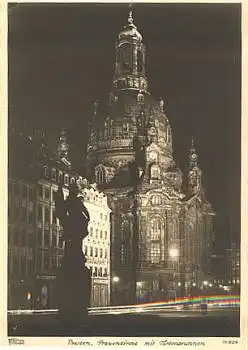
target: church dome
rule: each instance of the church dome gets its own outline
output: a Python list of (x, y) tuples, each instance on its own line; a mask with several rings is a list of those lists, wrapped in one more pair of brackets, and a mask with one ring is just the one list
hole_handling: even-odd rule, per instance
[(133, 23), (132, 11), (130, 11), (129, 14), (128, 21), (128, 25), (125, 26), (123, 30), (119, 33), (119, 41), (124, 40), (136, 40), (141, 42), (142, 40), (142, 36), (137, 29), (137, 28)]

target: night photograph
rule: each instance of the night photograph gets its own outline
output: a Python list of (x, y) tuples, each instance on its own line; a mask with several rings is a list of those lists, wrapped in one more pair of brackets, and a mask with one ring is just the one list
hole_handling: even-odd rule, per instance
[(240, 223), (241, 179), (241, 3), (175, 3), (8, 3), (8, 219), (7, 308), (9, 337), (95, 337), (225, 337), (240, 338), (240, 253), (241, 231)]

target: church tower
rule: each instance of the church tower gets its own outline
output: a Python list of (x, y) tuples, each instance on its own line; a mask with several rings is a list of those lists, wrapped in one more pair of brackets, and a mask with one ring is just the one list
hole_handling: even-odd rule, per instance
[(194, 141), (192, 137), (192, 142), (189, 154), (188, 171), (188, 191), (189, 195), (194, 195), (198, 193), (201, 190), (202, 186), (202, 172), (199, 166), (199, 158), (194, 145)]
[[(187, 208), (188, 195), (182, 192), (183, 175), (174, 158), (172, 143), (172, 132), (167, 114), (164, 99), (155, 100), (149, 90), (145, 64), (146, 52), (142, 36), (134, 22), (133, 15), (130, 10), (126, 24), (119, 34), (117, 40), (112, 90), (109, 94), (108, 104), (103, 109), (96, 100), (90, 121), (87, 151), (87, 159), (88, 179), (99, 187), (108, 197), (109, 205), (112, 211), (111, 232), (111, 269), (113, 281), (118, 280), (118, 284), (112, 284), (112, 299), (114, 304), (125, 304), (162, 300), (184, 295), (185, 276), (184, 272), (185, 260), (185, 244)], [(198, 166), (196, 152), (192, 145), (190, 156), (190, 171), (194, 172), (189, 174), (189, 192), (193, 195), (201, 188), (201, 172)], [(189, 223), (192, 216), (188, 215)], [(195, 174), (197, 179), (193, 180)]]
[(142, 42), (142, 35), (138, 31), (136, 27), (133, 22), (132, 11), (130, 11), (128, 18), (128, 24), (124, 28), (119, 34), (117, 43), (116, 44), (116, 55), (115, 70), (113, 82), (113, 87), (117, 89), (126, 89), (128, 88), (140, 90), (147, 91), (148, 86), (147, 79), (145, 73), (145, 46)]

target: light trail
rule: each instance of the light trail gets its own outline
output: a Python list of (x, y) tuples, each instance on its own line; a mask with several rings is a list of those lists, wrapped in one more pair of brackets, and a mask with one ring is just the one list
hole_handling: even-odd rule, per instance
[[(203, 299), (207, 301), (208, 306), (210, 309), (227, 308), (240, 308), (240, 295), (210, 295), (208, 296), (200, 296), (188, 298), (178, 298), (173, 301), (164, 301), (139, 304), (132, 305), (110, 306), (89, 308), (88, 310), (89, 314), (113, 314), (136, 313), (136, 314), (143, 313), (155, 312), (170, 310), (179, 311), (183, 308), (187, 306), (190, 308), (195, 309), (200, 305)], [(20, 309), (16, 310), (8, 310), (8, 315), (24, 315), (45, 314), (49, 315), (58, 313), (58, 309), (33, 310), (31, 309)]]

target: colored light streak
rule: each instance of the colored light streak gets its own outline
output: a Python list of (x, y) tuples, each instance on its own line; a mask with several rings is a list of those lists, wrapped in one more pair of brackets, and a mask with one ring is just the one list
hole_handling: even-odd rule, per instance
[[(180, 310), (180, 307), (188, 306), (195, 307), (199, 306), (204, 298), (207, 302), (209, 308), (226, 308), (231, 307), (240, 308), (240, 295), (209, 295), (207, 296), (200, 296), (189, 298), (177, 298), (176, 300), (170, 301), (153, 302), (141, 304), (131, 305), (115, 306), (111, 306), (92, 308), (88, 308), (89, 314), (113, 313), (117, 314), (124, 313), (141, 313), (155, 311), (163, 311), (172, 309), (176, 310)], [(55, 314), (59, 311), (57, 309), (35, 310), (22, 310), (8, 310), (8, 315), (19, 315), (23, 314), (27, 315), (40, 314)]]

